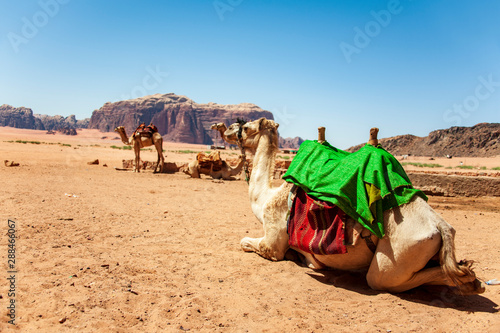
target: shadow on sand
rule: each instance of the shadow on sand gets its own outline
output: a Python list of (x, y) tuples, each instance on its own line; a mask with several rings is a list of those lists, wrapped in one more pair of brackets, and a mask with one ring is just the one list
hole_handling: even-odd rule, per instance
[[(452, 308), (461, 311), (475, 313), (473, 312), (495, 313), (499, 312), (498, 304), (481, 295), (460, 295), (455, 292), (455, 288), (444, 286), (421, 286), (405, 292), (395, 294), (393, 295), (407, 301), (418, 303), (441, 308)], [(323, 270), (311, 270), (306, 273), (311, 277), (321, 283), (356, 292), (360, 294), (369, 295), (376, 295), (386, 293), (371, 289), (366, 282), (366, 271), (358, 271), (350, 272), (332, 269), (327, 269)], [(300, 260), (291, 260), (300, 266), (305, 267)], [(289, 255), (288, 260), (292, 259)]]

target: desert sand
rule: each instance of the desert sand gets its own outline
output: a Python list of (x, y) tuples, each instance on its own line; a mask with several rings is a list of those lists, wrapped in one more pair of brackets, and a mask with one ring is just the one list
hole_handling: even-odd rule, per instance
[[(250, 209), (246, 183), (242, 181), (214, 181), (210, 178), (192, 179), (184, 174), (154, 174), (148, 170), (139, 174), (113, 169), (122, 166), (122, 159), (133, 159), (133, 151), (112, 149), (110, 145), (123, 146), (115, 133), (102, 133), (91, 130), (79, 131), (77, 136), (47, 135), (43, 132), (0, 127), (0, 159), (21, 163), (17, 168), (0, 165), (1, 272), (0, 277), (0, 331), (39, 332), (183, 332), (498, 332), (500, 328), (500, 285), (488, 286), (484, 294), (473, 296), (457, 296), (447, 287), (420, 287), (403, 293), (392, 294), (370, 290), (362, 272), (314, 271), (294, 261), (272, 262), (240, 249), (239, 240), (245, 236), (261, 237), (263, 230)], [(456, 257), (476, 260), (475, 271), (481, 280), (500, 279), (500, 230), (500, 197), (463, 198), (429, 197), (429, 204), (457, 230), (456, 241)], [(16, 326), (8, 324), (7, 219), (16, 221)], [(187, 162), (195, 158), (193, 151), (207, 151), (205, 146), (165, 143), (166, 162)], [(498, 159), (485, 161), (466, 160), (468, 164), (500, 166)], [(157, 160), (154, 151), (144, 151), (142, 160)], [(8, 142), (17, 140), (38, 141), (41, 144)], [(98, 158), (100, 165), (86, 164)], [(237, 153), (229, 151), (224, 156)]]

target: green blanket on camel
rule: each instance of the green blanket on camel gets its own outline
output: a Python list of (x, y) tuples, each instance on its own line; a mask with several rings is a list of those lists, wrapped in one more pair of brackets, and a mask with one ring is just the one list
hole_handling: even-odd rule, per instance
[(379, 146), (375, 147), (367, 144), (355, 153), (350, 153), (336, 148), (325, 142), (321, 144), (316, 141), (308, 140), (302, 143), (298, 152), (284, 176), (283, 179), (303, 188), (307, 194), (321, 200), (330, 202), (338, 206), (348, 215), (380, 238), (384, 237), (383, 211), (408, 203), (417, 194), (426, 200), (428, 199), (422, 191), (414, 189), (404, 169), (394, 156)]

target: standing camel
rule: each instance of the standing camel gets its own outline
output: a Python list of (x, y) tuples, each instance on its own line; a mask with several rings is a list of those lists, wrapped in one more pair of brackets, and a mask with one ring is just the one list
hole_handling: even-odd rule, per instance
[(163, 141), (162, 137), (159, 132), (155, 132), (150, 136), (145, 136), (138, 133), (134, 134), (128, 139), (124, 126), (120, 126), (114, 129), (120, 136), (122, 141), (125, 145), (129, 145), (133, 146), (135, 155), (135, 163), (134, 172), (140, 172), (140, 149), (146, 147), (154, 145), (157, 151), (158, 158), (154, 173), (156, 173), (158, 168), (160, 173), (163, 171), (164, 163), (163, 149), (162, 148)]
[[(418, 196), (414, 196), (409, 203), (383, 212), (385, 236), (379, 239), (375, 237), (376, 247), (374, 254), (363, 240), (356, 242), (351, 246), (347, 246), (349, 252), (345, 254), (317, 255), (305, 252), (297, 248), (290, 247), (302, 254), (308, 267), (315, 269), (327, 267), (346, 270), (368, 269), (366, 277), (368, 284), (372, 289), (393, 292), (402, 292), (423, 285), (446, 285), (456, 287), (461, 294), (478, 294), (484, 292), (484, 285), (477, 279), (471, 267), (472, 262), (466, 261), (457, 262), (455, 258), (454, 236), (455, 230), (430, 207), (425, 200)], [(278, 187), (272, 187), (274, 162), (278, 146), (278, 124), (271, 120), (261, 119), (243, 124), (233, 124), (225, 132), (225, 138), (229, 143), (240, 144), (254, 154), (253, 169), (249, 185), (249, 192), (251, 207), (258, 220), (263, 224), (264, 236), (259, 238), (244, 237), (241, 241), (241, 246), (244, 251), (257, 253), (263, 257), (275, 261), (283, 259), (288, 248), (287, 219), (288, 207), (287, 200), (292, 184), (285, 183)], [(425, 267), (438, 254), (440, 263), (433, 267)], [(360, 223), (355, 220), (351, 221), (357, 229), (363, 229)]]

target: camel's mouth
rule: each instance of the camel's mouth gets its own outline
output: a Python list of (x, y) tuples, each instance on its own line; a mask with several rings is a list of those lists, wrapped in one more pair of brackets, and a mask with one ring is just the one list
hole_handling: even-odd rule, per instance
[(238, 134), (240, 129), (240, 125), (237, 123), (233, 123), (235, 124), (230, 125), (228, 129), (224, 132), (224, 136), (225, 136), (227, 142), (228, 142), (231, 144), (238, 144)]
[(232, 134), (228, 135), (225, 133), (226, 140), (231, 144), (238, 144), (237, 134)]

